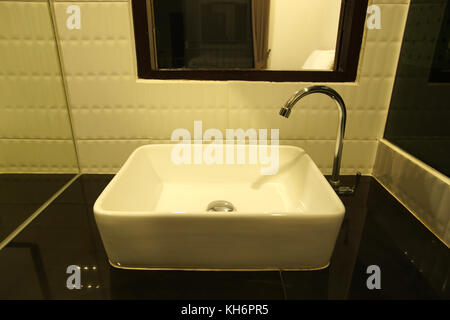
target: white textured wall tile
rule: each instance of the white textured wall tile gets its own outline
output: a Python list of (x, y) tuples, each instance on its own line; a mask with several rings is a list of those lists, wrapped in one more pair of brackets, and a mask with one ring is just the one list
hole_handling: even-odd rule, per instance
[(391, 78), (395, 77), (399, 54), (401, 46), (401, 42), (378, 42), (366, 42), (365, 59), (366, 59), (372, 62), (369, 64), (365, 64), (361, 69), (360, 77), (364, 77), (376, 78), (387, 77)]
[(116, 173), (133, 151), (140, 146), (145, 145), (150, 143), (150, 140), (79, 140), (77, 142), (79, 154), (79, 162), (83, 173)]
[(364, 88), (362, 89), (353, 91), (354, 94), (351, 99), (347, 99), (346, 101), (349, 110), (353, 109), (362, 110), (369, 110), (373, 109), (382, 110), (388, 110), (393, 86), (394, 77), (382, 77), (378, 78), (369, 76), (367, 77), (361, 77), (359, 81), (360, 88)]
[[(348, 140), (344, 142), (343, 151), (343, 157), (341, 163), (341, 174), (355, 174), (356, 171), (360, 171), (363, 174), (372, 174), (372, 165), (375, 161), (377, 146), (377, 141), (357, 140), (359, 141)], [(306, 140), (306, 143), (303, 148), (308, 153), (324, 174), (331, 174), (334, 156), (334, 152), (336, 143), (335, 140)]]
[[(128, 2), (131, 0), (80, 0), (76, 2)], [(52, 0), (55, 2), (67, 2), (67, 0)], [(18, 0), (16, 1), (20, 1), (22, 0)], [(40, 0), (35, 0), (38, 1)], [(407, 0), (402, 0), (405, 1)], [(399, 1), (401, 0), (397, 0)]]
[(378, 142), (371, 140), (348, 140), (344, 142), (342, 162), (342, 174), (354, 174), (357, 170), (365, 174), (372, 174), (373, 165), (375, 161), (376, 157), (377, 149)]
[(65, 74), (69, 76), (93, 76), (97, 75), (106, 76), (114, 76), (133, 75), (132, 53), (129, 40), (99, 40), (85, 41), (65, 40), (61, 42), (61, 47), (64, 57), (66, 63)]
[(49, 0), (0, 0), (0, 2), (46, 2)]
[(131, 107), (135, 105), (135, 87), (129, 77), (119, 76), (110, 76), (106, 77), (98, 76), (94, 76), (90, 77), (86, 76), (67, 76), (68, 90), (70, 101), (70, 106), (72, 109), (81, 108), (86, 108), (88, 109), (94, 107), (106, 108), (119, 107)]
[(373, 139), (377, 137), (382, 137), (384, 130), (384, 123), (387, 116), (387, 110), (349, 110), (347, 115), (348, 123), (346, 130), (345, 138), (349, 140), (368, 140)]
[(20, 172), (18, 173), (31, 172), (38, 173), (42, 172), (65, 173), (73, 173), (78, 171), (75, 152), (72, 140), (43, 140), (7, 139), (0, 139), (0, 172)]
[[(118, 167), (116, 159), (101, 157), (96, 160), (94, 155), (84, 154), (92, 149), (84, 146), (84, 141), (117, 140), (124, 146), (127, 139), (133, 147), (135, 141), (169, 140), (173, 130), (182, 127), (192, 131), (193, 120), (202, 120), (205, 129), (214, 127), (223, 130), (227, 128), (255, 128), (280, 129), (280, 137), (284, 142), (301, 143), (323, 170), (331, 169), (337, 126), (337, 115), (335, 103), (327, 97), (318, 95), (307, 97), (298, 104), (288, 121), (278, 116), (279, 109), (294, 92), (311, 83), (284, 83), (229, 81), (189, 81), (135, 80), (134, 37), (129, 2), (82, 2), (58, 2), (54, 4), (57, 18), (58, 33), (61, 40), (71, 108), (73, 113), (75, 135), (81, 148), (80, 158), (92, 160), (82, 162), (83, 169), (94, 171), (103, 164), (107, 168)], [(369, 174), (373, 165), (377, 142), (382, 135), (390, 99), (409, 1), (372, 1), (380, 6), (383, 20), (381, 30), (365, 30), (358, 77), (356, 83), (326, 83), (341, 93), (349, 110), (342, 172), (352, 173), (358, 168)], [(65, 29), (66, 7), (72, 4), (79, 4), (83, 14), (81, 31)], [(117, 44), (117, 53), (109, 48)], [(109, 148), (113, 149), (114, 144), (110, 143)]]
[(53, 39), (53, 33), (51, 21), (49, 18), (48, 3), (26, 2), (1, 2), (0, 4), (0, 25), (1, 39), (9, 39), (14, 40), (18, 39), (27, 40), (35, 40), (40, 41)]
[(299, 110), (288, 119), (278, 116), (279, 108), (255, 109), (245, 108), (239, 109), (229, 109), (229, 116), (228, 127), (232, 129), (242, 128), (246, 130), (251, 128), (258, 129), (279, 129), (280, 139), (288, 139), (292, 140), (299, 139), (305, 139), (307, 131), (306, 120), (307, 122), (307, 111), (303, 110)]
[(336, 142), (333, 140), (307, 140), (306, 143), (305, 150), (324, 174), (331, 174), (332, 170), (332, 166), (334, 155), (335, 146)]
[[(92, 44), (97, 41), (114, 41), (127, 40), (131, 39), (130, 26), (130, 18), (128, 8), (130, 3), (124, 2), (117, 2), (106, 1), (102, 2), (73, 2), (55, 3), (54, 6), (58, 28), (59, 39), (63, 42), (67, 40), (79, 41), (85, 43), (90, 42)], [(66, 19), (69, 15), (66, 12), (67, 7), (71, 5), (79, 5), (82, 15), (80, 29), (70, 29), (66, 28)]]
[[(78, 150), (80, 154), (80, 164), (83, 173), (116, 173), (124, 163), (131, 153), (140, 146), (148, 144), (166, 144), (175, 142), (168, 140), (159, 140), (155, 139), (149, 140), (78, 140)], [(344, 155), (342, 162), (344, 167), (340, 170), (342, 174), (353, 174), (357, 171), (367, 174), (371, 174), (373, 168), (366, 165), (373, 163), (376, 153), (376, 141), (346, 141), (344, 145), (347, 155)], [(291, 145), (301, 147), (308, 153), (324, 174), (331, 174), (335, 144), (335, 140), (280, 140), (280, 145)]]
[[(16, 39), (8, 38), (3, 33), (4, 38), (0, 39), (0, 61), (2, 62), (0, 65), (0, 74), (4, 76), (10, 75), (23, 76), (59, 76), (60, 74), (58, 59), (49, 59), (49, 57), (55, 57), (56, 53), (56, 42), (52, 39), (39, 40), (15, 38)], [(33, 62), (31, 63), (23, 63), (26, 62)]]
[(72, 139), (72, 134), (68, 124), (69, 122), (68, 114), (66, 109), (58, 108), (2, 108), (0, 111), (0, 137), (8, 139)]
[(0, 94), (2, 98), (0, 101), (0, 107), (33, 108), (48, 107), (66, 109), (65, 96), (63, 85), (60, 76), (45, 76), (35, 75), (31, 76), (9, 75), (0, 75)]
[(49, 10), (48, 2), (10, 2), (0, 1), (0, 8), (0, 150), (0, 172), (74, 172), (78, 168), (72, 136), (64, 89), (60, 69), (57, 48)]

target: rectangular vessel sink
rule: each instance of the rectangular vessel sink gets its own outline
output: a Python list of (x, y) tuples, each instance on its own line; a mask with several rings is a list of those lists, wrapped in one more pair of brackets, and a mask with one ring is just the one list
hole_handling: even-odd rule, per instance
[[(171, 157), (174, 145), (146, 145), (135, 150), (117, 174), (98, 198), (94, 206), (95, 217), (110, 263), (118, 268), (155, 269), (317, 269), (328, 266), (345, 211), (342, 203), (313, 161), (301, 148), (289, 146), (279, 146), (279, 171), (272, 175), (260, 175), (263, 164), (217, 164), (176, 164)], [(207, 210), (209, 204), (217, 200), (227, 201), (235, 209), (231, 212), (216, 212)], [(245, 145), (245, 150), (249, 155), (249, 147)]]

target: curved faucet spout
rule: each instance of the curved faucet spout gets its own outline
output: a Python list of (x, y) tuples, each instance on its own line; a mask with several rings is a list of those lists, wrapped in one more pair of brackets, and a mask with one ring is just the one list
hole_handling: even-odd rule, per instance
[(336, 144), (334, 158), (332, 175), (329, 182), (336, 191), (340, 185), (340, 168), (342, 153), (343, 142), (345, 131), (347, 114), (345, 104), (341, 96), (333, 89), (327, 86), (311, 86), (298, 91), (288, 100), (284, 107), (281, 108), (280, 115), (286, 118), (290, 116), (292, 109), (297, 102), (306, 96), (316, 93), (322, 93), (332, 98), (338, 107), (338, 112), (339, 120)]

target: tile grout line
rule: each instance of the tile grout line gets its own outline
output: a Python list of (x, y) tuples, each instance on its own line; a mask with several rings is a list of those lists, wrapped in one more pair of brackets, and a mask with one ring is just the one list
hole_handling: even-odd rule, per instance
[(83, 174), (78, 173), (68, 182), (62, 187), (45, 202), (32, 214), (21, 224), (2, 241), (0, 243), (0, 251), (7, 245), (24, 229), (43, 211), (58, 197), (75, 181)]
[(77, 164), (78, 168), (78, 172), (82, 171), (81, 170), (79, 152), (75, 135), (73, 119), (72, 109), (70, 105), (70, 100), (68, 86), (62, 53), (61, 43), (59, 36), (57, 23), (55, 10), (54, 6), (55, 2), (54, 0), (47, 0), (50, 16), (55, 42), (58, 57), (58, 61), (59, 67), (61, 74), (61, 78), (64, 90), (65, 96), (66, 108), (70, 127), (71, 131), (75, 154)]

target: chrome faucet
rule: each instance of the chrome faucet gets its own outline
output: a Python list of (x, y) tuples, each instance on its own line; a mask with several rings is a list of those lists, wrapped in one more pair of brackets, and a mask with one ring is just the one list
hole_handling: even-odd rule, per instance
[(350, 187), (345, 187), (341, 186), (340, 177), (340, 167), (341, 163), (343, 142), (345, 131), (347, 114), (345, 104), (341, 96), (333, 89), (327, 86), (311, 86), (298, 91), (288, 100), (284, 107), (281, 108), (280, 115), (286, 118), (290, 116), (292, 109), (297, 102), (306, 96), (316, 93), (321, 93), (330, 97), (335, 101), (338, 108), (339, 121), (334, 158), (332, 175), (329, 182), (338, 195), (350, 195), (354, 194), (359, 183), (361, 174), (358, 172), (356, 176), (356, 182), (354, 186)]

